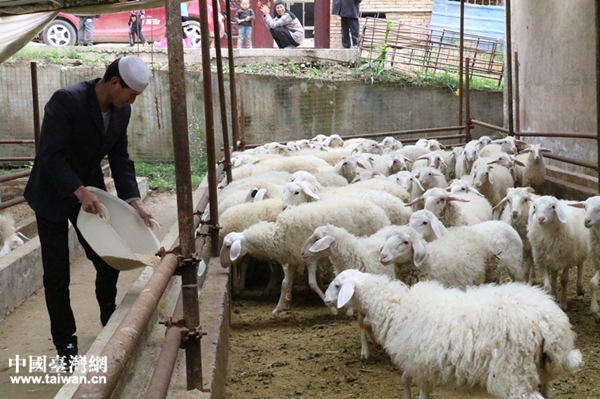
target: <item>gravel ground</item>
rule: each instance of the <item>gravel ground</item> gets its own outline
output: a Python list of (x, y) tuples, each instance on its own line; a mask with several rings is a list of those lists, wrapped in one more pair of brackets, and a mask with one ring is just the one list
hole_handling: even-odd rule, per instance
[[(283, 313), (277, 320), (269, 315), (275, 306), (276, 298), (263, 296), (260, 289), (250, 289), (233, 301), (226, 399), (275, 398), (338, 398), (342, 399), (391, 398), (404, 398), (401, 374), (382, 349), (371, 344), (372, 356), (368, 361), (360, 361), (360, 345), (358, 324), (351, 318), (343, 315), (333, 316), (314, 293), (301, 286), (295, 290), (291, 310)], [(585, 365), (579, 373), (561, 378), (554, 382), (555, 399), (575, 399), (600, 398), (600, 343), (598, 339), (600, 328), (594, 321), (589, 311), (589, 292), (582, 298), (575, 297), (575, 268), (570, 275), (568, 314), (577, 334), (576, 345), (583, 353)], [(458, 399), (466, 396), (437, 390), (432, 396), (436, 399)], [(589, 261), (586, 265), (585, 287), (592, 275), (593, 266)], [(418, 398), (418, 389), (413, 387), (413, 397)]]

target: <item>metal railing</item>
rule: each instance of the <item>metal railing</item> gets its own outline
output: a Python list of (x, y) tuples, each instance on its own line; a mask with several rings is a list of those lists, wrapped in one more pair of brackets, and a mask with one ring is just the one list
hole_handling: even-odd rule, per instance
[[(445, 29), (441, 30), (419, 27), (377, 18), (367, 17), (363, 26), (363, 31), (360, 44), (360, 56), (371, 64), (378, 63), (387, 68), (408, 72), (418, 70), (426, 72), (449, 72), (458, 74), (460, 69), (460, 32)], [(470, 58), (472, 75), (495, 80), (500, 84), (504, 73), (503, 40), (482, 36), (464, 33), (464, 56)]]

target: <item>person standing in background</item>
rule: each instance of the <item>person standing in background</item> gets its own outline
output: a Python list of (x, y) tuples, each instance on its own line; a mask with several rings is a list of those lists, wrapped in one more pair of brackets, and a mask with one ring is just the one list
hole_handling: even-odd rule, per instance
[[(193, 47), (192, 39), (188, 37), (185, 29), (190, 25), (187, 21), (189, 16), (187, 7), (187, 3), (180, 3), (181, 10), (182, 26), (182, 35), (184, 43), (184, 48), (189, 48)], [(153, 42), (156, 46), (164, 48), (167, 46), (167, 38), (165, 33), (160, 42)]]
[(249, 0), (242, 0), (240, 4), (240, 9), (237, 11), (234, 19), (238, 24), (238, 35), (237, 48), (242, 48), (243, 44), (244, 38), (246, 39), (246, 45), (248, 49), (252, 48), (252, 22), (255, 18), (253, 10), (249, 8), (250, 4)]
[(79, 22), (78, 33), (78, 37), (77, 44), (82, 45), (93, 46), (93, 34), (92, 34), (94, 26), (94, 18), (100, 18), (100, 15), (93, 16), (78, 16)]
[(341, 17), (342, 45), (345, 48), (358, 47), (359, 31), (360, 4), (363, 0), (333, 0), (332, 5), (332, 15), (338, 15)]
[(135, 43), (136, 39), (136, 34), (144, 46), (148, 45), (146, 40), (142, 32), (142, 27), (144, 22), (145, 16), (144, 11), (138, 10), (134, 11), (129, 11), (129, 23), (128, 21), (129, 28), (129, 33), (130, 43), (127, 47), (133, 47)]

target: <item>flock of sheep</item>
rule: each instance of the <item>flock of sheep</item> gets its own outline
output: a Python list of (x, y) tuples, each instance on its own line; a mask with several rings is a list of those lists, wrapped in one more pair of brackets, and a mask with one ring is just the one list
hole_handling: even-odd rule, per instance
[[(583, 296), (583, 262), (592, 257), (596, 271), (590, 283), (592, 314), (600, 321), (596, 292), (600, 278), (600, 196), (581, 202), (571, 202), (534, 194), (537, 187), (545, 181), (544, 146), (527, 144), (511, 137), (493, 141), (486, 136), (446, 151), (436, 140), (421, 139), (414, 145), (404, 145), (390, 136), (380, 143), (369, 139), (342, 140), (339, 136), (319, 136), (312, 139), (268, 144), (233, 155), (233, 182), (219, 185), (220, 260), (223, 267), (231, 266), (234, 292), (242, 291), (249, 257), (269, 262), (272, 271), (268, 289), (281, 289), (274, 316), (290, 306), (294, 276), (302, 269), (306, 269), (309, 286), (335, 314), (342, 306), (358, 313), (362, 358), (369, 358), (368, 335), (383, 347), (403, 372), (406, 399), (411, 398), (410, 385), (415, 384), (421, 389), (419, 399), (427, 399), (434, 387), (471, 393), (486, 392), (496, 398), (551, 398), (550, 382), (562, 374), (575, 372), (583, 365), (581, 352), (574, 348), (574, 334), (566, 314), (568, 271), (573, 266), (578, 267), (577, 292)], [(537, 271), (543, 276), (544, 290), (528, 284)], [(330, 272), (335, 276), (324, 293), (323, 277)], [(560, 273), (561, 299), (555, 304), (557, 278)], [(203, 259), (209, 259), (208, 243), (204, 248)]]

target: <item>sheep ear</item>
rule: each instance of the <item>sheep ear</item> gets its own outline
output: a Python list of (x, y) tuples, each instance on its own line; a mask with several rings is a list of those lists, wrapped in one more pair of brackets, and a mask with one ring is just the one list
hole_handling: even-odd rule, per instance
[(524, 167), (527, 166), (524, 163), (517, 159), (514, 160), (514, 161), (516, 165)]
[(525, 146), (529, 144), (524, 141), (520, 140), (516, 139), (518, 140), (515, 140), (515, 144), (518, 145)]
[(491, 185), (492, 184), (493, 186), (494, 182), (494, 174), (493, 174), (491, 169), (492, 168), (488, 169), (488, 179)]
[(427, 256), (427, 251), (424, 244), (422, 239), (418, 238), (413, 242), (413, 261), (415, 265), (415, 266), (419, 267), (424, 261)]
[(264, 199), (264, 197), (267, 191), (266, 188), (261, 188), (256, 194), (254, 198), (253, 202), (258, 202)]
[(419, 160), (423, 160), (428, 159), (428, 156), (427, 155), (424, 155), (420, 156), (416, 159)]
[(585, 203), (583, 202), (578, 202), (574, 203), (570, 203), (567, 205), (577, 208), (583, 208), (585, 207)]
[(520, 154), (527, 153), (531, 152), (531, 149), (530, 148), (526, 148), (522, 150), (517, 154)]
[(526, 190), (527, 192), (531, 193), (535, 193), (535, 189), (531, 187), (527, 187)]
[(320, 200), (320, 197), (309, 188), (307, 186), (303, 186), (302, 189), (304, 193), (317, 200)]
[(533, 221), (533, 217), (535, 213), (535, 209), (532, 205), (529, 210), (528, 217), (528, 226), (530, 226), (531, 225)]
[(508, 197), (504, 197), (497, 205), (492, 208), (494, 210), (498, 209), (502, 209), (503, 205), (508, 201)]
[(11, 251), (10, 244), (8, 240), (6, 240), (2, 248), (2, 250), (0, 250), (0, 257), (2, 257), (6, 255)]
[(436, 176), (439, 176), (444, 177), (445, 175), (440, 171), (436, 169), (433, 169), (431, 173)]
[(479, 192), (479, 191), (472, 187), (468, 186), (468, 190), (476, 194), (481, 197), (484, 197), (484, 195)]
[(567, 222), (567, 218), (564, 210), (561, 204), (559, 203), (557, 203), (555, 207), (555, 211), (558, 217), (558, 218), (562, 223), (566, 223)]
[(236, 260), (240, 257), (241, 253), (241, 240), (237, 240), (232, 243), (232, 245), (230, 249), (230, 259), (232, 262)]
[(309, 251), (314, 253), (322, 251), (328, 249), (335, 241), (335, 237), (328, 235), (324, 237), (315, 242), (309, 249)]
[(540, 152), (545, 152), (549, 153), (553, 152), (551, 150), (544, 147), (541, 147), (540, 150)]
[(353, 296), (355, 288), (354, 283), (350, 281), (343, 283), (338, 296), (337, 307), (341, 308), (347, 304)]
[(417, 185), (422, 191), (426, 191), (423, 187), (421, 183), (418, 179), (419, 178), (416, 178), (412, 176), (410, 177), (411, 181), (412, 181), (417, 184)]
[(392, 159), (388, 162), (388, 163), (387, 167), (390, 168), (394, 165), (394, 161), (396, 160)]
[(243, 159), (238, 157), (236, 157), (234, 163), (233, 167), (238, 167), (243, 161)]
[(419, 196), (407, 204), (404, 205), (407, 206), (411, 206), (417, 203), (424, 202), (424, 198), (421, 196)]
[(357, 166), (362, 168), (364, 169), (368, 169), (361, 161), (357, 161)]
[(197, 276), (200, 277), (205, 273), (206, 269), (206, 264), (204, 260), (201, 260), (199, 264), (198, 270), (197, 272)]
[(448, 199), (448, 201), (452, 201), (465, 202), (470, 202), (470, 200), (460, 198), (452, 196), (449, 196)]
[(433, 230), (435, 235), (438, 239), (442, 237), (441, 226), (442, 225), (438, 218), (435, 219), (431, 221), (431, 226)]

